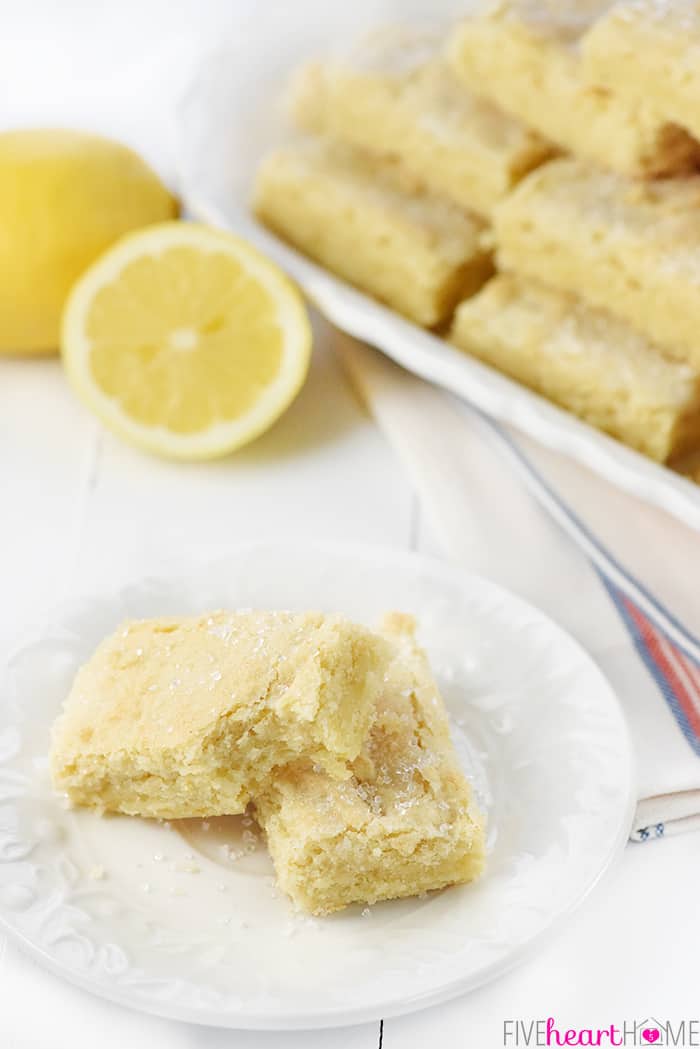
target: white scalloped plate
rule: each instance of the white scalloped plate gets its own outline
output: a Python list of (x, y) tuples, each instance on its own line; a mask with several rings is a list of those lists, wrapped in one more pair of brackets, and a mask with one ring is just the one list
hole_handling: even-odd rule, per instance
[[(579, 646), (539, 612), (494, 585), (430, 560), (382, 551), (267, 545), (237, 551), (224, 560), (178, 568), (178, 577), (147, 581), (66, 607), (11, 659), (0, 695), (0, 920), (37, 959), (60, 975), (98, 994), (135, 1008), (199, 1023), (251, 1029), (286, 1029), (343, 1025), (406, 1012), (455, 996), (497, 976), (517, 961), (559, 918), (579, 904), (624, 845), (631, 823), (633, 799), (630, 749), (622, 714), (607, 683)], [(301, 919), (275, 890), (268, 856), (239, 819), (164, 824), (67, 809), (51, 789), (47, 769), (49, 730), (76, 670), (102, 637), (126, 617), (186, 613), (222, 606), (246, 606), (335, 609), (370, 624), (391, 607), (415, 613), (448, 704), (460, 755), (488, 816), (489, 872), (477, 885), (453, 888), (421, 899), (378, 904), (367, 915), (358, 907), (324, 920)]]
[[(358, 1), (339, 12), (338, 5), (304, 2), (302, 14), (296, 4), (289, 8), (289, 17), (262, 19), (204, 62), (181, 107), (177, 129), (177, 153), (181, 194), (191, 216), (241, 234), (281, 265), (293, 277), (328, 320), (347, 333), (374, 346), (412, 372), (451, 391), (498, 420), (509, 423), (549, 447), (570, 456), (615, 485), (677, 517), (687, 525), (700, 530), (700, 486), (669, 469), (656, 464), (428, 332), (423, 331), (309, 261), (259, 225), (250, 214), (248, 204), (255, 173), (262, 156), (289, 135), (282, 104), (283, 91), (291, 70), (308, 56), (321, 54), (362, 33), (368, 23), (410, 18), (422, 8), (420, 3), (398, 5), (390, 0)], [(466, 1), (438, 0), (430, 6), (433, 18), (464, 11)]]

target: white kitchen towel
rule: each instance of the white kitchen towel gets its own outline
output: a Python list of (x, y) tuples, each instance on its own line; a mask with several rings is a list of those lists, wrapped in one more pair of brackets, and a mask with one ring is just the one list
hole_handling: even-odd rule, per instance
[(453, 397), (406, 373), (374, 351), (338, 333), (338, 351), (354, 383), (409, 472), (447, 554), (472, 570), (498, 581), (538, 605), (576, 636), (606, 673), (624, 706), (636, 753), (639, 801), (631, 836), (639, 842), (700, 827), (700, 535), (662, 513), (621, 492), (582, 467), (489, 420)]

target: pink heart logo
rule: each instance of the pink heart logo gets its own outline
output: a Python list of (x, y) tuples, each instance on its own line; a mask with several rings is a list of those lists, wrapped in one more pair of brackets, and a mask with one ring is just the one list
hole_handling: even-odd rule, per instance
[(647, 1043), (652, 1044), (658, 1041), (660, 1037), (660, 1031), (656, 1029), (647, 1028), (642, 1031), (642, 1036)]

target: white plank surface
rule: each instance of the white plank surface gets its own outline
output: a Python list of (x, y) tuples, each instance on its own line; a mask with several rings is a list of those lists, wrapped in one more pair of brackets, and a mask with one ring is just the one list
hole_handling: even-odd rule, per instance
[[(0, 361), (0, 648), (63, 597), (104, 587), (175, 564), (178, 558), (216, 552), (252, 538), (289, 535), (369, 542), (436, 553), (437, 545), (393, 454), (356, 404), (321, 338), (311, 378), (300, 400), (271, 433), (240, 455), (218, 464), (185, 468), (149, 459), (105, 435), (69, 394), (58, 361)], [(502, 1020), (554, 1016), (563, 1025), (603, 1026), (635, 1017), (690, 1018), (697, 1007), (697, 872), (700, 859), (700, 836), (691, 835), (657, 844), (629, 847), (621, 865), (594, 893), (584, 908), (523, 967), (466, 999), (383, 1025), (383, 1049), (418, 1049), (428, 1044), (496, 1049), (503, 1044)], [(136, 143), (168, 171), (167, 107), (173, 104), (189, 61), (257, 6), (247, 0), (129, 0), (117, 6), (80, 0), (0, 2), (1, 124), (60, 119), (103, 126)], [(0, 1049), (191, 1049), (377, 1049), (379, 1023), (340, 1032), (268, 1036), (201, 1029), (138, 1015), (92, 998), (37, 968), (0, 934)], [(177, 70), (162, 56), (183, 55)], [(265, 10), (281, 14), (286, 5), (270, 2)]]
[[(289, 534), (368, 542), (435, 553), (438, 547), (393, 454), (355, 402), (321, 335), (310, 381), (300, 401), (267, 437), (239, 456), (205, 467), (180, 467), (142, 456), (104, 434), (75, 402), (55, 361), (0, 361), (0, 475), (2, 479), (0, 640), (6, 645), (24, 623), (42, 618), (46, 609), (61, 599), (175, 565), (180, 557), (217, 552), (256, 537)], [(417, 1049), (432, 1038), (457, 1046), (466, 1034), (481, 1049), (502, 1046), (502, 1019), (556, 1016), (564, 1023), (594, 1025), (647, 1014), (683, 1018), (695, 999), (696, 877), (700, 855), (700, 837), (691, 835), (657, 844), (629, 847), (621, 867), (596, 891), (580, 913), (523, 967), (468, 999), (383, 1025), (385, 1048)], [(91, 1049), (97, 1039), (108, 1049), (235, 1046), (247, 1049), (366, 1049), (378, 1046), (378, 1024), (332, 1034), (273, 1036), (203, 1030), (138, 1015), (94, 999), (45, 973), (0, 936), (0, 1047), (10, 1049)]]

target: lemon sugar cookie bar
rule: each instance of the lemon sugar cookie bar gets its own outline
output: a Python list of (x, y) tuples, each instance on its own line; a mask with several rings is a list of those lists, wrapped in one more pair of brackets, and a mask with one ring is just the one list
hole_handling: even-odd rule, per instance
[(461, 84), (439, 53), (443, 39), (407, 30), (382, 31), (367, 39), (346, 56), (307, 66), (298, 73), (291, 91), (291, 110), (299, 126), (363, 149), (395, 158), (433, 193), (447, 197), (463, 208), (488, 216), (495, 205), (523, 175), (553, 154), (552, 146), (534, 132)]
[(700, 43), (700, 8), (694, 0), (635, 0), (617, 4), (594, 25), (583, 41), (583, 53), (586, 72), (591, 79), (607, 86), (633, 104), (652, 104), (665, 118), (686, 128), (700, 139), (700, 66), (698, 62)]
[(593, 162), (627, 175), (653, 176), (688, 171), (700, 160), (700, 147), (690, 135), (658, 113), (647, 94), (632, 102), (610, 89), (587, 81), (580, 52), (582, 37), (608, 6), (607, 0), (483, 0), (474, 16), (463, 20), (454, 31), (447, 50), (454, 69), (467, 86), (489, 98), (563, 148)]
[(501, 266), (535, 278), (550, 286), (572, 293), (622, 319), (651, 339), (670, 355), (700, 367), (700, 174), (681, 179), (633, 182), (570, 159), (552, 161), (526, 178), (496, 212), (494, 229)]
[(78, 675), (53, 732), (51, 763), (55, 786), (77, 804), (146, 817), (179, 818), (240, 813), (278, 767), (303, 757), (328, 771), (329, 777), (347, 775), (347, 762), (356, 757), (368, 731), (384, 669), (384, 642), (363, 628), (331, 615), (261, 612), (220, 612), (195, 618), (130, 621), (103, 642)]
[(340, 783), (306, 765), (293, 768), (274, 780), (271, 791), (257, 799), (257, 815), (264, 829), (281, 887), (302, 910), (324, 915), (353, 904), (405, 897), (477, 878), (485, 864), (484, 826), (459, 765), (450, 736), (446, 712), (425, 656), (413, 638), (414, 623), (409, 618), (393, 614), (383, 626), (394, 652), (377, 705), (376, 719), (360, 756), (353, 764), (353, 778)]
[(480, 287), (491, 271), (490, 251), (482, 242), (483, 223), (450, 204), (426, 195), (399, 171), (368, 154), (321, 140), (311, 140), (284, 147), (264, 160), (256, 182), (254, 209), (262, 222), (323, 266), (421, 325), (431, 328), (449, 318), (457, 302)]
[(664, 462), (700, 446), (700, 373), (686, 364), (669, 359), (629, 326), (566, 295), (510, 273), (494, 277), (478, 295), (458, 308), (450, 338), (456, 345), (653, 459)]

